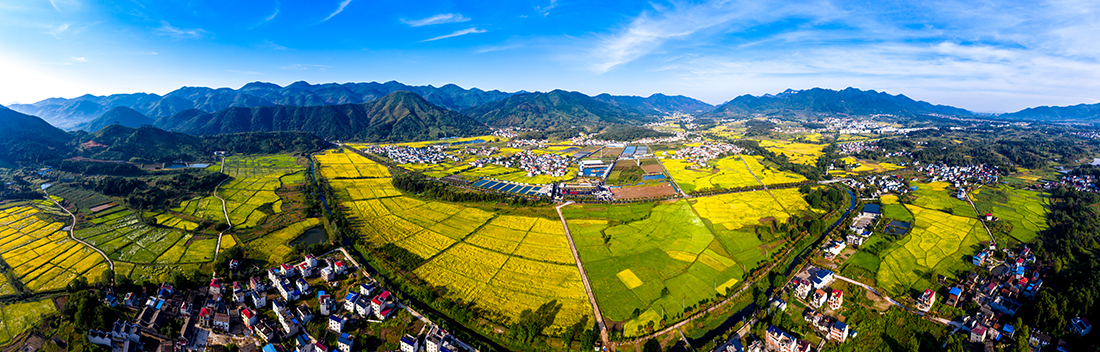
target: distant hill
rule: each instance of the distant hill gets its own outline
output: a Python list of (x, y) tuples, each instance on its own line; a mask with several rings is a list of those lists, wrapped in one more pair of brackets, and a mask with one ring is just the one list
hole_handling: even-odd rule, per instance
[(21, 113), (5, 108), (0, 108), (0, 160), (0, 164), (23, 163), (49, 160), (68, 154), (71, 150), (73, 137), (67, 133), (49, 124), (40, 118)]
[(310, 134), (297, 132), (273, 132), (241, 133), (199, 137), (177, 132), (171, 132), (149, 126), (134, 128), (114, 124), (82, 137), (76, 155), (94, 159), (159, 163), (170, 163), (177, 160), (191, 161), (209, 159), (215, 151), (227, 151), (237, 154), (303, 153), (316, 151), (331, 147), (330, 143)]
[(577, 125), (602, 125), (639, 123), (647, 120), (647, 115), (630, 106), (617, 106), (607, 102), (598, 100), (578, 92), (569, 92), (561, 90), (555, 90), (547, 93), (540, 92), (515, 94), (505, 99), (465, 109), (462, 112), (485, 124), (495, 127), (518, 127), (544, 129), (566, 127)]
[(648, 96), (650, 97), (628, 96), (616, 96), (605, 93), (592, 97), (598, 100), (610, 103), (616, 106), (627, 106), (646, 113), (663, 115), (678, 112), (693, 114), (709, 112), (714, 109), (714, 106), (692, 98), (680, 95), (674, 96), (669, 96), (659, 93)]
[(865, 91), (853, 88), (848, 88), (838, 91), (819, 88), (798, 91), (788, 90), (777, 95), (768, 95), (757, 97), (746, 94), (719, 106), (708, 115), (719, 117), (732, 117), (759, 114), (804, 115), (820, 113), (835, 114), (869, 115), (874, 114), (890, 114), (902, 116), (910, 116), (926, 114), (934, 114), (964, 116), (970, 116), (974, 114), (964, 109), (941, 105), (935, 105), (922, 101), (916, 101), (903, 95), (893, 95), (872, 90)]
[(484, 125), (462, 114), (433, 105), (418, 95), (410, 92), (398, 91), (368, 103), (303, 107), (299, 106), (280, 106), (244, 108), (229, 108), (212, 113), (204, 113), (194, 110), (183, 111), (175, 116), (158, 119), (157, 126), (168, 130), (198, 135), (212, 135), (228, 133), (290, 131), (307, 132), (329, 140), (349, 140), (369, 142), (401, 142), (434, 139), (444, 137), (477, 135), (490, 132)]
[(506, 98), (512, 94), (495, 90), (485, 91), (476, 88), (465, 89), (453, 84), (448, 84), (441, 87), (427, 86), (411, 86), (396, 82), (377, 83), (311, 84), (299, 81), (284, 87), (271, 83), (255, 82), (244, 85), (240, 89), (196, 87), (183, 87), (164, 95), (141, 93), (104, 96), (84, 95), (73, 99), (51, 98), (31, 104), (14, 104), (9, 108), (23, 113), (41, 117), (51, 124), (64, 129), (76, 129), (116, 107), (125, 106), (147, 116), (155, 118), (171, 116), (190, 109), (211, 113), (233, 107), (254, 107), (284, 105), (293, 106), (316, 106), (354, 104), (370, 102), (397, 91), (410, 91), (422, 96), (432, 104), (454, 110), (458, 110)]
[(1081, 104), (1069, 106), (1043, 106), (1024, 109), (1016, 112), (998, 115), (996, 119), (1039, 121), (1097, 121), (1100, 117), (1100, 103), (1095, 104)]
[(94, 132), (112, 124), (118, 124), (128, 127), (139, 127), (145, 125), (152, 125), (154, 120), (130, 108), (123, 106), (119, 106), (110, 110), (97, 118), (82, 124), (77, 127), (78, 129), (90, 132)]

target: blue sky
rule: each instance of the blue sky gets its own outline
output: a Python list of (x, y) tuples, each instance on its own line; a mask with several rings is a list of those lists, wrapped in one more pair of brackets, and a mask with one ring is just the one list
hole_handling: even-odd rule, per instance
[(238, 87), (255, 80), (285, 85), (301, 79), (313, 83), (395, 80), (414, 85), (454, 83), (467, 88), (544, 91), (558, 88), (592, 94), (648, 95), (653, 93), (684, 94), (716, 105), (742, 94), (760, 94), (813, 87), (873, 89), (982, 112), (1005, 112), (1038, 105), (1063, 105), (1100, 102), (1100, 1), (1040, 1), (744, 1), (636, 2), (551, 0), (477, 1), (464, 2), (364, 0), (170, 1), (0, 0), (0, 103), (31, 102), (50, 97), (139, 92), (163, 94), (182, 86)]

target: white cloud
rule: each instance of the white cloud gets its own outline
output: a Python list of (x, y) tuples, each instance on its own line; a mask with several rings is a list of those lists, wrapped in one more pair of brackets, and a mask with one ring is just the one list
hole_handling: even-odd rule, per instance
[(225, 70), (226, 72), (242, 74), (251, 75), (265, 75), (266, 73), (259, 72), (253, 71), (249, 71), (229, 70)]
[(186, 29), (173, 27), (166, 21), (161, 20), (161, 26), (154, 31), (161, 35), (168, 36), (177, 39), (196, 39), (201, 38), (207, 34), (208, 32), (200, 28), (192, 29)]
[(71, 57), (71, 61), (72, 60), (76, 62), (87, 62), (87, 59), (84, 57)]
[(549, 4), (545, 7), (541, 6), (536, 6), (535, 9), (538, 13), (545, 17), (549, 15), (551, 10), (557, 7), (557, 0), (550, 0)]
[(474, 28), (469, 28), (467, 29), (459, 30), (448, 34), (428, 39), (420, 41), (423, 42), (427, 42), (454, 37), (470, 34), (483, 33), (487, 32), (485, 30)]
[(343, 11), (345, 8), (352, 0), (343, 0), (338, 6), (338, 8), (332, 13), (320, 22), (324, 22), (332, 18)]
[(276, 0), (275, 8), (274, 12), (269, 16), (265, 18), (265, 21), (270, 21), (274, 19), (279, 13), (280, 9), (280, 3)]
[(438, 14), (426, 18), (415, 20), (401, 19), (402, 22), (412, 27), (417, 27), (451, 23), (458, 23), (470, 21), (470, 19), (461, 14), (451, 13), (447, 13), (443, 14)]

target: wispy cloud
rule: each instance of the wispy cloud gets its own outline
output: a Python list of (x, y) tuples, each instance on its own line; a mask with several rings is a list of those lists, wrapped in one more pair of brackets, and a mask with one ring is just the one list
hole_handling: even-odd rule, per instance
[(519, 44), (509, 44), (511, 45), (506, 45), (492, 46), (481, 48), (474, 51), (474, 53), (479, 54), (500, 51), (508, 50), (518, 48), (525, 45)]
[(176, 39), (196, 39), (204, 37), (208, 32), (200, 28), (192, 29), (184, 29), (171, 26), (168, 22), (161, 20), (161, 26), (155, 30), (156, 33)]
[(265, 21), (270, 21), (274, 19), (279, 13), (280, 9), (280, 2), (276, 1), (275, 5), (275, 9), (273, 13), (269, 16), (265, 18)]
[(401, 19), (401, 22), (413, 27), (417, 27), (450, 23), (457, 23), (470, 21), (470, 19), (461, 14), (451, 13), (446, 13), (444, 14), (438, 14), (426, 18), (414, 20), (405, 19)]
[(70, 23), (63, 23), (63, 24), (56, 26), (58, 27), (53, 27), (45, 32), (44, 33), (52, 35), (56, 37), (65, 32), (70, 28), (72, 24)]
[(84, 57), (71, 57), (71, 61), (72, 60), (76, 62), (87, 62), (87, 59)]
[(281, 51), (288, 50), (290, 49), (286, 47), (275, 43), (270, 40), (265, 40), (260, 46), (260, 47), (273, 50), (277, 50)]
[(330, 19), (342, 12), (345, 8), (346, 6), (350, 4), (352, 0), (343, 0), (338, 6), (338, 8), (332, 13), (324, 19), (320, 21), (321, 23), (325, 22)]
[(423, 42), (427, 42), (454, 37), (470, 34), (483, 33), (487, 31), (485, 30), (474, 28), (469, 28), (467, 29), (459, 30), (448, 34), (428, 39), (420, 41)]
[(311, 69), (324, 70), (328, 69), (333, 68), (332, 66), (315, 64), (293, 64), (289, 65), (280, 67), (281, 69), (288, 70), (307, 70)]
[(546, 6), (536, 6), (535, 9), (540, 15), (544, 16), (544, 17), (549, 15), (551, 10), (557, 7), (557, 0), (550, 0), (549, 4)]

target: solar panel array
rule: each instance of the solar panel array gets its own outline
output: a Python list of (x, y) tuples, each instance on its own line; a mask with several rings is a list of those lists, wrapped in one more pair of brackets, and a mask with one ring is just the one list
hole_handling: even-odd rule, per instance
[(542, 186), (537, 186), (517, 184), (498, 181), (485, 179), (482, 179), (472, 184), (473, 186), (506, 193), (513, 193), (525, 195), (537, 195), (539, 191), (544, 187)]

